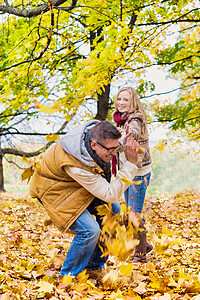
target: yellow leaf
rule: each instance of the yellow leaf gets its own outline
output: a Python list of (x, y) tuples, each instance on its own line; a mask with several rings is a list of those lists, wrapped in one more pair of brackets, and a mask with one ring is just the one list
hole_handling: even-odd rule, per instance
[(180, 268), (179, 271), (179, 279), (183, 279), (185, 281), (190, 281), (191, 280), (191, 276), (184, 273), (184, 270)]
[(32, 175), (33, 175), (34, 171), (32, 167), (32, 166), (28, 168), (23, 171), (21, 175), (22, 181), (26, 180), (27, 179), (28, 179), (28, 183), (29, 182)]
[(133, 269), (133, 265), (134, 264), (130, 263), (127, 265), (124, 264), (120, 265), (119, 269), (122, 276), (130, 276)]
[(35, 98), (34, 100), (33, 103), (34, 101), (34, 106), (37, 108), (39, 108), (40, 104), (39, 103)]
[(44, 113), (51, 114), (55, 113), (55, 106), (50, 106), (42, 104), (41, 104), (37, 107), (39, 110), (39, 111)]
[(128, 239), (124, 241), (125, 246), (124, 253), (126, 249), (127, 254), (129, 251), (133, 251), (135, 248), (139, 243), (140, 242), (136, 239), (134, 239), (130, 240), (132, 239), (128, 240)]
[(171, 295), (169, 293), (165, 293), (163, 296), (159, 296), (159, 300), (171, 300)]
[(59, 136), (56, 134), (48, 134), (45, 139), (47, 140), (45, 141), (51, 142), (55, 141), (59, 139)]
[(101, 216), (103, 216), (108, 215), (106, 216), (112, 215), (111, 207), (110, 209), (108, 204), (104, 204), (102, 205), (97, 206), (98, 215)]
[(121, 214), (126, 214), (128, 209), (127, 205), (123, 203), (121, 206)]
[(140, 283), (133, 291), (141, 295), (145, 294), (147, 291), (146, 287), (146, 283), (144, 282), (140, 282)]
[(10, 298), (10, 294), (9, 294), (5, 293), (7, 294), (3, 294), (0, 296), (0, 300), (9, 300)]
[(40, 281), (38, 284), (39, 287), (38, 292), (51, 293), (53, 291), (54, 287), (54, 285), (49, 283), (45, 281)]
[(111, 288), (115, 287), (117, 284), (118, 275), (116, 271), (112, 269), (110, 272), (105, 275), (102, 281), (103, 281), (103, 283), (104, 287)]
[(26, 156), (23, 155), (23, 161), (27, 162), (28, 163), (29, 162)]
[(129, 220), (134, 226), (134, 227), (138, 228), (139, 226), (140, 221), (139, 220), (138, 216), (131, 210), (129, 213)]
[(141, 154), (146, 151), (145, 150), (145, 149), (141, 147), (139, 147), (139, 152), (137, 153)]
[(62, 283), (67, 284), (71, 284), (72, 282), (73, 277), (69, 275), (65, 275), (64, 277), (63, 275), (62, 282)]
[(133, 182), (129, 180), (124, 176), (121, 178), (120, 179), (120, 180), (129, 185), (131, 185)]
[(142, 180), (137, 180), (139, 181), (133, 181), (133, 184), (136, 185), (140, 185), (142, 182)]
[(170, 237), (174, 236), (175, 232), (173, 231), (168, 230), (167, 228), (163, 226), (162, 229), (162, 234), (165, 235), (170, 236)]
[(85, 283), (87, 280), (89, 276), (90, 275), (86, 274), (87, 270), (85, 270), (83, 271), (77, 275), (77, 278), (80, 283)]

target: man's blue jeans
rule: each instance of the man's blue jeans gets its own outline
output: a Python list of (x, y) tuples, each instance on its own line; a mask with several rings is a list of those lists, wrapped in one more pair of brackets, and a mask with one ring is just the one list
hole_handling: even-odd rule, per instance
[[(102, 252), (98, 245), (98, 242), (100, 234), (101, 224), (101, 220), (97, 213), (96, 208), (95, 210), (96, 205), (102, 204), (102, 201), (95, 197), (91, 205), (82, 213), (70, 227), (69, 229), (76, 233), (76, 234), (68, 250), (66, 258), (64, 262), (59, 276), (68, 274), (72, 276), (75, 276), (85, 269), (90, 270), (94, 270), (101, 269), (105, 267), (105, 262), (107, 261), (107, 257), (101, 257)], [(121, 208), (118, 202), (112, 204), (112, 208), (113, 214), (121, 213)], [(96, 217), (96, 221), (92, 215), (93, 213)]]
[[(132, 207), (133, 212), (141, 214), (143, 209), (144, 201), (146, 193), (147, 187), (149, 185), (151, 174), (151, 172), (150, 172), (144, 176), (136, 176), (134, 177), (134, 181), (141, 181), (141, 183), (139, 184), (134, 184), (134, 183), (128, 187), (128, 189), (124, 192), (125, 202), (129, 207)], [(146, 176), (146, 181), (145, 179)]]

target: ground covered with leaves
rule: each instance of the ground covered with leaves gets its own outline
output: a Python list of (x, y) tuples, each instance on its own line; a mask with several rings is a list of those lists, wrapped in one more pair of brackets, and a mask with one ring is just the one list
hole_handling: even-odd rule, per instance
[(1, 218), (0, 235), (1, 250), (0, 255), (0, 300), (15, 299), (49, 299), (53, 300), (60, 299), (128, 299), (150, 299), (154, 300), (187, 299), (200, 300), (200, 236), (199, 232), (200, 214), (200, 193), (192, 191), (180, 193), (172, 196), (165, 196), (160, 194), (155, 196), (147, 196), (145, 207), (145, 215), (148, 232), (148, 239), (154, 247), (153, 253), (148, 256), (148, 263), (133, 265), (129, 256), (123, 263), (114, 253), (109, 258), (108, 272), (113, 284), (111, 286), (102, 285), (94, 280), (88, 278), (84, 271), (78, 279), (67, 276), (62, 282), (58, 282), (57, 277), (69, 246), (73, 237), (61, 233), (51, 224), (43, 207), (35, 200), (26, 195), (2, 193), (0, 196), (1, 200), (0, 209)]

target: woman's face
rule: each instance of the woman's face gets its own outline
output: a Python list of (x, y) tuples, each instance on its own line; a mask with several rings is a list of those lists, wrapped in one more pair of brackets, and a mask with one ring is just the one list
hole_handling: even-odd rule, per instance
[(131, 94), (127, 91), (125, 90), (120, 92), (117, 98), (117, 108), (120, 113), (124, 113), (129, 111), (131, 107)]

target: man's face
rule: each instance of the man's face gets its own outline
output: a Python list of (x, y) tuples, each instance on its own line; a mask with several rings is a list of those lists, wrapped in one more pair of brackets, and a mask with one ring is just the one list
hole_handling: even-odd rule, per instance
[(113, 155), (116, 155), (116, 150), (119, 145), (119, 143), (118, 139), (104, 139), (106, 140), (101, 140), (101, 142), (92, 141), (91, 144), (92, 149), (96, 152), (96, 153), (104, 162), (109, 163)]

